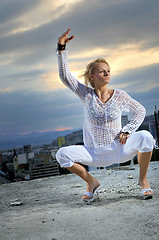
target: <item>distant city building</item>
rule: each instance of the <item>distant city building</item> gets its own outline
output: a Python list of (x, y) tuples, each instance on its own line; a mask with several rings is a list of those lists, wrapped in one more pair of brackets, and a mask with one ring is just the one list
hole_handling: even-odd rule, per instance
[(55, 139), (52, 144), (52, 146), (56, 147), (67, 146), (77, 144), (82, 144), (83, 142), (83, 130), (79, 130), (77, 131), (76, 131), (72, 133), (62, 137), (58, 137), (56, 141)]
[(0, 152), (0, 168), (2, 165), (2, 154)]
[(65, 137), (63, 136), (64, 137), (59, 137), (57, 138), (57, 142), (58, 146), (62, 146), (65, 145)]
[(33, 160), (35, 163), (35, 159), (37, 163), (42, 162), (46, 163), (50, 163), (54, 161), (53, 154), (52, 156), (52, 151), (50, 150), (42, 149), (44, 150), (40, 150), (38, 154), (35, 154), (35, 156)]
[(155, 115), (148, 115), (150, 116), (145, 116), (145, 118), (143, 122), (143, 125), (145, 125), (155, 121), (154, 116)]
[(80, 131), (76, 131), (72, 133), (65, 136), (65, 144), (67, 145), (71, 145), (83, 142), (83, 130), (78, 130)]
[(34, 157), (34, 153), (32, 152), (27, 153), (29, 154), (24, 153), (20, 154), (17, 155), (18, 161), (19, 166), (20, 164), (24, 164), (28, 163), (27, 154), (28, 156), (28, 158), (31, 159)]
[(18, 164), (26, 164), (27, 162), (26, 153), (22, 153), (24, 154), (19, 154), (17, 155), (18, 159)]
[(149, 130), (155, 139), (157, 138), (156, 129), (155, 122), (151, 122), (153, 123), (149, 123)]
[(128, 115), (122, 115), (121, 118), (122, 127), (124, 127), (127, 123), (128, 125)]
[(15, 149), (14, 148), (13, 161), (14, 171), (15, 179), (17, 177), (18, 173), (18, 159), (17, 154)]

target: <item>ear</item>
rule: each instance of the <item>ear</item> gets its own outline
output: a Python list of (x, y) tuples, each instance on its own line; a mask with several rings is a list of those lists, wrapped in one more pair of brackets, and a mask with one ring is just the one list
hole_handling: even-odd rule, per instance
[(93, 75), (91, 74), (89, 74), (89, 78), (93, 81)]

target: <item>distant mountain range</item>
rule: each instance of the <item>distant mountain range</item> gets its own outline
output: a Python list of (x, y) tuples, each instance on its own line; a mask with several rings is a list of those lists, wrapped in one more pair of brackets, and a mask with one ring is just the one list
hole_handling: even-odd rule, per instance
[(10, 149), (14, 148), (23, 147), (23, 145), (29, 144), (33, 146), (45, 144), (49, 144), (53, 142), (57, 137), (64, 136), (73, 132), (80, 130), (81, 129), (73, 129), (73, 130), (55, 131), (50, 131), (41, 133), (37, 132), (33, 132), (29, 134), (25, 135), (18, 134), (14, 135), (0, 136), (0, 150)]

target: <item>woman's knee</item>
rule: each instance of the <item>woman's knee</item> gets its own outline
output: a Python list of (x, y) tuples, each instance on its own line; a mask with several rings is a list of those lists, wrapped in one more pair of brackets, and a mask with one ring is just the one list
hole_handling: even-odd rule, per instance
[(67, 152), (66, 147), (63, 147), (59, 149), (56, 154), (56, 158), (59, 163), (61, 159), (66, 159), (67, 157)]
[(135, 133), (139, 133), (138, 134), (139, 139), (144, 140), (148, 140), (152, 141), (153, 139), (153, 137), (149, 131), (145, 130), (142, 130)]
[(60, 150), (59, 148), (56, 154), (56, 157), (57, 161), (60, 161), (61, 157), (62, 158), (64, 150), (62, 149), (64, 148), (60, 148)]
[(149, 131), (145, 130), (140, 130), (142, 131), (135, 132), (137, 133), (137, 137), (138, 137), (136, 140), (138, 139), (138, 148), (139, 152), (147, 152), (152, 151), (155, 145), (155, 141), (153, 137)]
[(62, 168), (63, 167), (71, 167), (73, 164), (69, 156), (69, 152), (67, 147), (63, 147), (59, 149), (56, 154), (56, 159)]

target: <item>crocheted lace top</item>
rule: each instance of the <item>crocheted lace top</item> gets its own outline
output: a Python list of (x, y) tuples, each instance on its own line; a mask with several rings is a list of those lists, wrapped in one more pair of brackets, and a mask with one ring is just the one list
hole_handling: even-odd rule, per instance
[[(84, 106), (84, 116), (83, 137), (84, 143), (87, 148), (92, 149), (99, 149), (107, 148), (113, 141), (119, 139), (120, 132), (129, 132), (130, 134), (135, 131), (136, 131), (143, 121), (145, 116), (145, 108), (139, 103), (135, 100), (130, 97), (124, 90), (114, 89), (114, 92), (112, 96), (107, 102), (103, 103), (98, 97), (93, 89), (86, 86), (79, 82), (71, 73), (68, 67), (68, 62), (67, 58), (68, 52), (67, 50), (61, 52), (61, 54), (57, 53), (58, 57), (59, 73), (61, 79), (64, 84), (71, 89), (74, 93), (78, 95), (82, 101)], [(121, 123), (121, 117), (122, 111), (129, 112), (133, 112), (134, 115), (130, 122), (122, 128)]]

